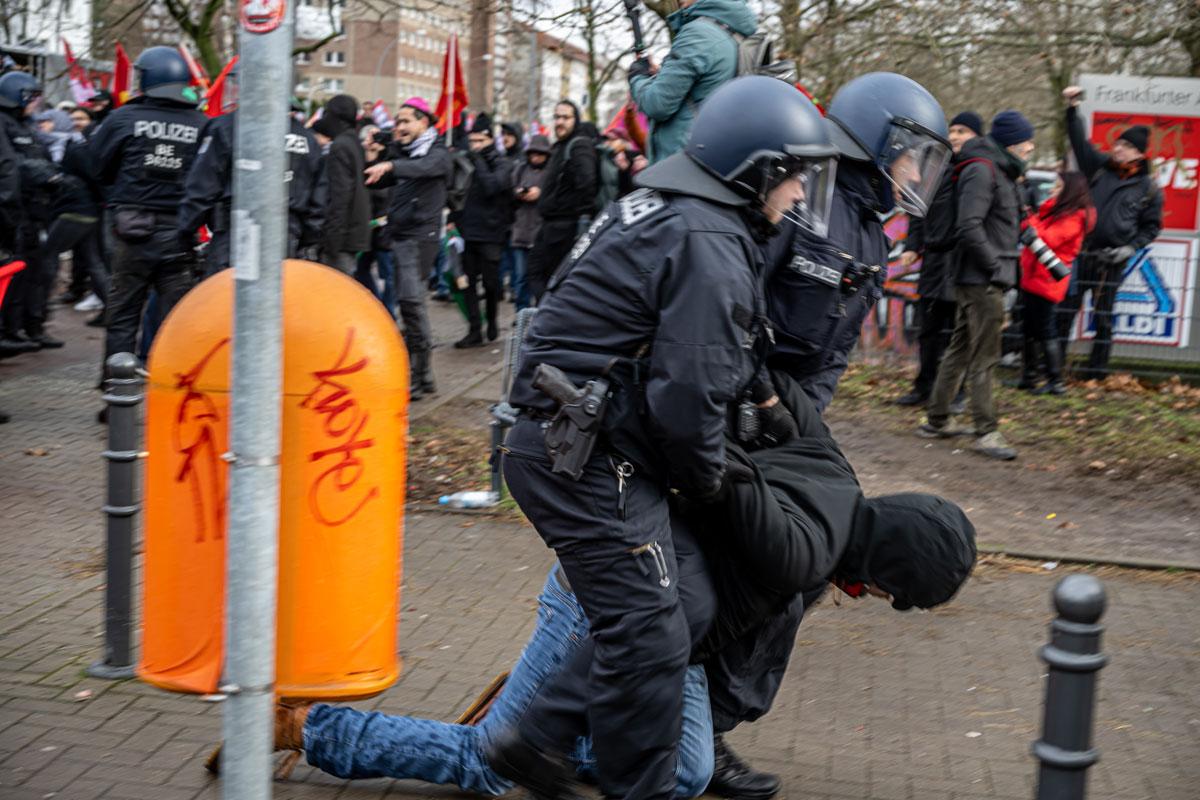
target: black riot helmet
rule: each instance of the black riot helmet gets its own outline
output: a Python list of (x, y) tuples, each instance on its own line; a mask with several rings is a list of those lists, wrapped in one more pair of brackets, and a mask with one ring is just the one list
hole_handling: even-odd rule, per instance
[(143, 51), (134, 64), (136, 77), (135, 88), (139, 95), (171, 100), (194, 105), (199, 99), (195, 90), (190, 86), (191, 75), (186, 62), (178, 50), (167, 46), (155, 46)]
[(826, 229), (838, 152), (819, 110), (796, 88), (780, 80), (764, 76), (747, 76), (725, 83), (702, 104), (696, 116), (685, 150), (653, 165), (638, 176), (637, 182), (646, 187), (698, 196), (727, 205), (741, 206), (763, 201), (771, 190), (790, 177), (802, 177), (805, 195), (802, 221), (821, 236)]
[(948, 128), (943, 110), (932, 94), (915, 81), (896, 73), (876, 72), (861, 76), (844, 85), (835, 95), (827, 111), (834, 138), (842, 157), (874, 163), (893, 188), (892, 198), (905, 212), (924, 217), (950, 155)]
[(12, 71), (0, 76), (0, 108), (18, 110), (18, 116), (24, 113), (24, 109), (32, 102), (40, 97), (43, 91), (41, 86), (33, 76), (25, 72), (17, 71)]

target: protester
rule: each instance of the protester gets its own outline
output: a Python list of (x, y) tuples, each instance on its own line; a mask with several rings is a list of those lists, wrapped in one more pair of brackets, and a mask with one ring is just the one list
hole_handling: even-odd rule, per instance
[(646, 164), (641, 164), (635, 169), (635, 161), (638, 157), (629, 141), (618, 133), (610, 132), (597, 144), (598, 158), (598, 172), (596, 209), (600, 210), (606, 207), (612, 201), (625, 196), (634, 190), (634, 175)]
[(405, 101), (397, 113), (394, 134), (398, 150), (392, 159), (383, 161), (366, 169), (366, 185), (392, 186), (388, 217), (401, 318), (411, 366), (410, 397), (415, 400), (436, 392), (431, 360), (432, 336), (425, 301), (425, 277), (434, 267), (439, 253), (443, 211), (446, 206), (447, 183), (451, 170), (450, 156), (433, 125), (435, 119), (427, 102), (418, 96)]
[(0, 77), (0, 131), (11, 147), (15, 158), (20, 200), (10, 212), (14, 223), (10, 231), (12, 256), (26, 263), (26, 267), (11, 279), (0, 313), (0, 354), (13, 355), (40, 349), (60, 348), (64, 343), (45, 331), (48, 308), (48, 295), (57, 270), (57, 260), (46, 257), (40, 245), (40, 239), (51, 219), (51, 206), (54, 184), (62, 177), (32, 120), (43, 102), (42, 88), (32, 76), (23, 72), (9, 72)]
[(588, 219), (595, 210), (597, 179), (597, 160), (592, 141), (580, 127), (581, 120), (578, 106), (564, 99), (554, 107), (554, 126), (556, 138), (543, 181), (538, 207), (543, 223), (529, 258), (526, 278), (534, 301), (540, 301), (552, 274), (570, 251), (581, 232), (581, 221)]
[[(469, 327), (467, 334), (454, 344), (456, 348), (479, 347), (498, 338), (499, 274), (499, 262), (511, 228), (512, 173), (510, 164), (496, 149), (490, 116), (481, 112), (476, 117), (468, 135), (469, 151), (474, 170), (463, 209), (456, 217), (456, 225), (465, 242), (463, 264), (468, 283), (464, 298)], [(486, 343), (482, 333), (483, 321), (480, 316), (478, 287), (481, 281), (485, 295)]]
[(639, 110), (651, 120), (649, 156), (652, 162), (660, 161), (682, 149), (700, 106), (718, 87), (736, 76), (740, 43), (735, 36), (751, 36), (757, 28), (757, 17), (744, 0), (680, 0), (678, 8), (666, 20), (673, 37), (670, 51), (660, 68), (645, 56), (636, 59), (630, 66), (628, 75), (631, 95)]
[[(506, 440), (502, 467), (509, 490), (548, 546), (555, 549), (570, 585), (588, 617), (594, 642), (587, 696), (600, 790), (608, 797), (673, 797), (683, 679), (689, 656), (689, 631), (678, 593), (675, 550), (668, 518), (668, 486), (692, 498), (716, 497), (731, 487), (725, 467), (724, 431), (731, 405), (744, 399), (757, 371), (756, 342), (764, 336), (760, 245), (803, 193), (800, 176), (811, 158), (828, 160), (835, 154), (820, 112), (794, 88), (771, 78), (749, 77), (724, 86), (706, 103), (687, 149), (638, 176), (643, 188), (603, 212), (559, 271), (527, 333), (509, 401), (523, 412)], [(502, 776), (543, 795), (555, 796), (571, 778), (557, 745), (576, 729), (555, 716), (559, 695), (544, 694), (513, 730), (495, 739), (488, 753), (489, 764)], [(605, 445), (576, 465), (552, 448), (543, 420), (557, 411), (560, 402), (534, 386), (534, 371), (556, 366), (571, 383), (611, 380), (614, 393), (605, 421)], [(758, 108), (760, 126), (725, 135), (736, 109)], [(582, 425), (562, 431), (580, 448), (583, 437), (599, 435)], [(778, 398), (764, 397), (753, 403), (777, 407)], [(545, 217), (549, 190), (539, 204)]]
[(954, 224), (957, 177), (962, 147), (967, 141), (983, 134), (983, 120), (976, 112), (964, 111), (955, 116), (950, 122), (948, 133), (952, 154), (950, 163), (930, 204), (929, 213), (923, 217), (910, 217), (904, 251), (900, 259), (901, 268), (910, 269), (919, 257), (921, 262), (917, 285), (918, 300), (917, 309), (919, 328), (919, 368), (912, 391), (894, 401), (899, 406), (914, 406), (927, 404), (942, 358), (950, 340), (956, 313), (952, 256), (956, 243)]
[[(394, 320), (397, 316), (396, 279), (392, 254), (390, 233), (387, 223), (387, 213), (390, 197), (390, 189), (375, 183), (369, 190), (371, 205), (371, 248), (359, 254), (355, 273), (355, 277), (381, 301)], [(391, 134), (372, 124), (367, 124), (359, 131), (366, 157), (365, 163), (367, 168), (386, 160)]]
[(1113, 312), (1118, 290), (1124, 277), (1127, 264), (1137, 251), (1150, 245), (1160, 232), (1163, 224), (1163, 193), (1155, 182), (1147, 155), (1151, 130), (1145, 125), (1135, 125), (1122, 131), (1108, 154), (1102, 153), (1088, 141), (1078, 110), (1083, 90), (1073, 85), (1065, 90), (1067, 129), (1072, 150), (1080, 170), (1089, 181), (1092, 202), (1096, 210), (1096, 224), (1086, 238), (1077, 271), (1076, 293), (1064, 301), (1058, 329), (1065, 345), (1086, 290), (1091, 292), (1095, 335), (1087, 365), (1080, 375), (1086, 379), (1101, 379), (1107, 371), (1112, 348)]
[(532, 304), (527, 277), (528, 258), (542, 223), (538, 205), (551, 148), (548, 138), (542, 135), (534, 135), (524, 152), (526, 161), (517, 167), (513, 177), (515, 214), (511, 240), (511, 249), (513, 260), (513, 290), (515, 307), (518, 312)]
[[(511, 240), (511, 228), (515, 222), (516, 202), (510, 202), (508, 206), (509, 214), (510, 240), (506, 243), (501, 258), (499, 272), (501, 300), (504, 299), (505, 285), (509, 287), (514, 303), (517, 303), (518, 283), (524, 284), (524, 274), (518, 276), (516, 272), (517, 262), (516, 249)], [(509, 166), (509, 174), (514, 175), (517, 169), (525, 163), (524, 148), (524, 129), (520, 123), (513, 121), (501, 123), (500, 148)]]
[(321, 118), (314, 123), (312, 130), (328, 142), (329, 148), (324, 160), (324, 180), (327, 185), (328, 198), (320, 243), (320, 257), (322, 262), (352, 276), (356, 266), (356, 254), (370, 248), (370, 200), (362, 178), (365, 167), (365, 155), (357, 134), (357, 119), (358, 103), (352, 96), (341, 94), (330, 99)]
[[(993, 371), (1000, 358), (1005, 292), (1017, 284), (1017, 256), (1020, 228), (1021, 200), (1016, 183), (1034, 149), (1032, 124), (1019, 112), (1010, 109), (994, 116), (988, 136), (968, 140), (960, 150), (964, 164), (957, 177), (956, 226), (956, 326), (936, 379), (926, 421), (918, 428), (918, 435), (927, 438), (974, 435), (973, 451), (998, 460), (1013, 460), (1018, 455), (999, 432), (993, 394)], [(950, 405), (965, 377), (972, 427), (950, 421)]]
[[(1030, 248), (1026, 247), (1021, 252), (1020, 260), (1021, 274), (1020, 283), (1023, 311), (1022, 324), (1024, 345), (1022, 378), (1018, 387), (1035, 393), (1061, 395), (1067, 393), (1062, 378), (1064, 352), (1058, 337), (1055, 318), (1057, 305), (1065, 298), (1070, 281), (1069, 272), (1055, 277)], [(1095, 210), (1091, 203), (1087, 179), (1079, 172), (1061, 172), (1055, 183), (1050, 196), (1026, 222), (1068, 271), (1082, 247), (1085, 235), (1090, 232), (1095, 222)], [(1039, 348), (1044, 357), (1047, 380), (1041, 387), (1037, 386)]]
[[(160, 45), (144, 51), (135, 62), (137, 95), (118, 109), (94, 133), (88, 144), (98, 183), (104, 187), (106, 204), (113, 210), (114, 237), (113, 270), (108, 309), (105, 361), (115, 353), (135, 351), (149, 291), (155, 289), (160, 317), (165, 317), (191, 286), (195, 260), (194, 252), (179, 242), (176, 219), (184, 194), (184, 180), (196, 155), (206, 117), (196, 109), (197, 99), (186, 62), (176, 49)], [(150, 337), (143, 331), (142, 344), (148, 344)]]
[(101, 89), (87, 102), (87, 107), (92, 117), (92, 121), (83, 132), (85, 138), (90, 138), (96, 129), (109, 115), (114, 110), (112, 94), (106, 89)]
[(79, 106), (70, 113), (71, 120), (75, 130), (82, 134), (86, 131), (91, 124), (94, 118), (92, 113), (87, 107)]

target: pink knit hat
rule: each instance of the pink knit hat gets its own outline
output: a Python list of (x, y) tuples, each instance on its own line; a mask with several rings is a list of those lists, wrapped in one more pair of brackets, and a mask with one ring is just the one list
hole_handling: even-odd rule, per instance
[(413, 109), (420, 113), (424, 114), (431, 122), (435, 121), (433, 113), (427, 101), (421, 97), (415, 96), (409, 98), (401, 104), (401, 107), (408, 107)]

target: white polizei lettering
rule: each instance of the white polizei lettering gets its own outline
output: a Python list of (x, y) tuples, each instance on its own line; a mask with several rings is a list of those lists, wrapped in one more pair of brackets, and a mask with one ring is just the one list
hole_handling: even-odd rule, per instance
[(294, 154), (310, 154), (310, 149), (308, 139), (301, 135), (288, 133), (285, 138), (285, 148), (286, 152)]
[(185, 144), (195, 143), (199, 138), (199, 127), (182, 123), (173, 123), (156, 120), (139, 120), (134, 123), (134, 136), (144, 138), (169, 141)]

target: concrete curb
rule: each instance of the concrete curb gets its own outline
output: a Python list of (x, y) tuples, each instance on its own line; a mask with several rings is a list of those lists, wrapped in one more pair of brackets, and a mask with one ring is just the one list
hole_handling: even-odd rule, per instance
[(1002, 555), (1014, 558), (1038, 561), (1053, 561), (1101, 566), (1114, 566), (1146, 570), (1170, 570), (1200, 572), (1200, 563), (1181, 561), (1150, 559), (1146, 558), (1064, 553), (1052, 551), (1031, 551), (1009, 548), (1003, 545), (981, 543), (976, 546), (980, 554)]

